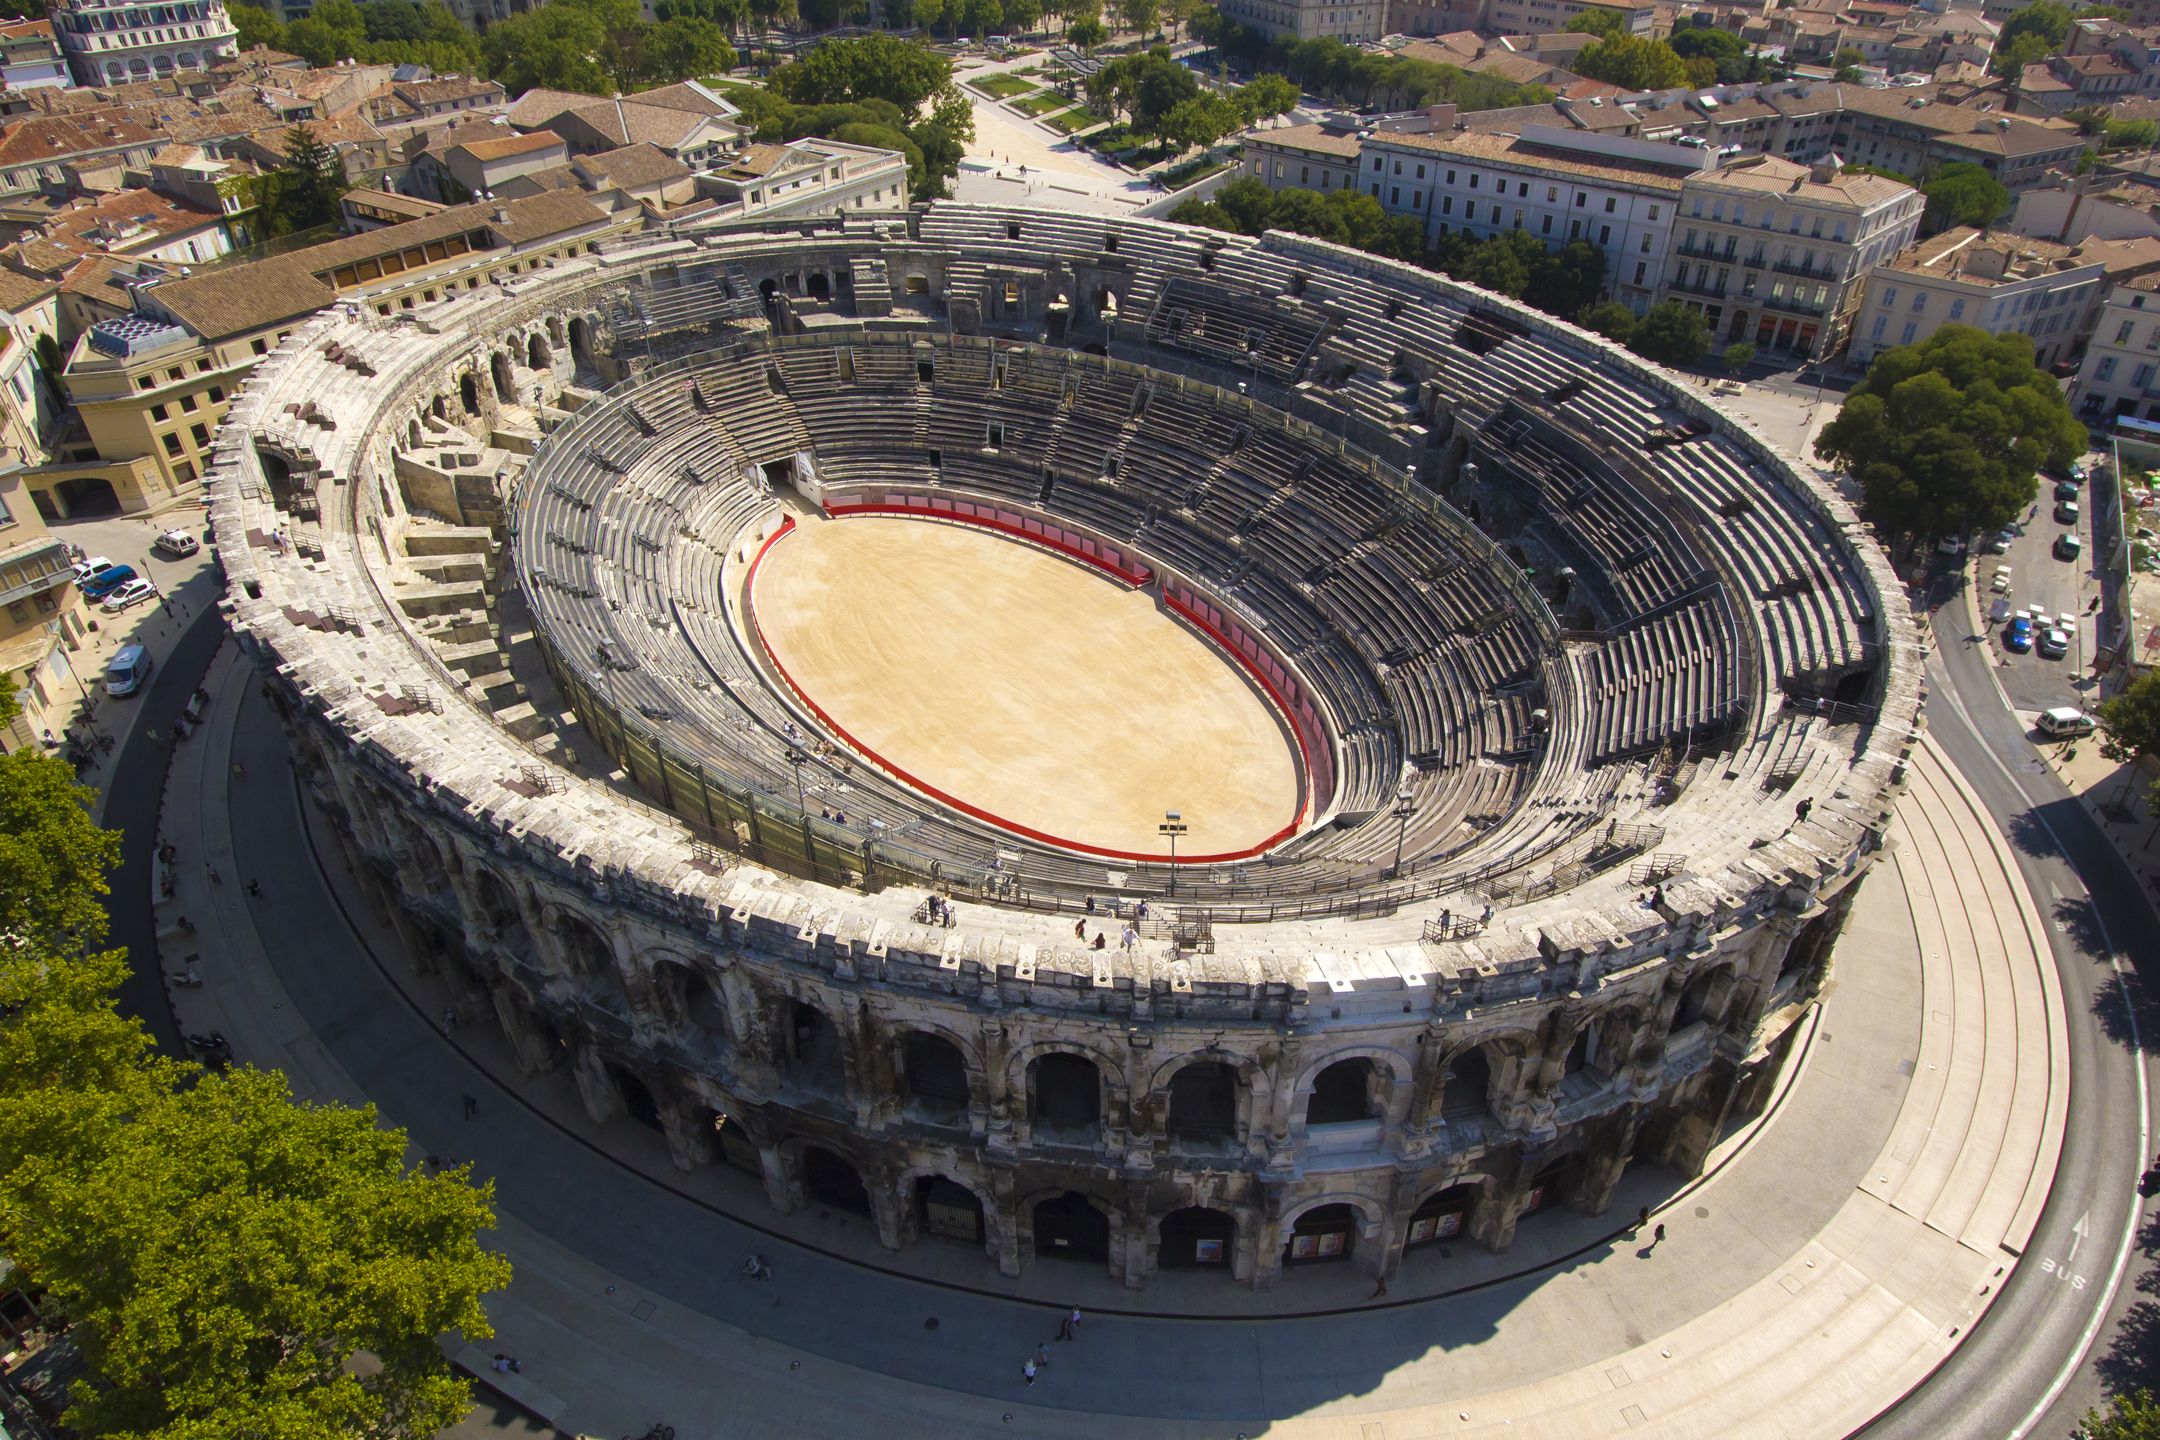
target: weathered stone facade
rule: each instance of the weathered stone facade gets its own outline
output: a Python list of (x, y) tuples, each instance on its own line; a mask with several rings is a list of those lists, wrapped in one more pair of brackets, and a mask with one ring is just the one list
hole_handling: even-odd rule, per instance
[[(321, 316), (264, 366), (235, 411), (211, 486), (236, 625), (270, 678), (305, 777), (418, 966), (446, 980), (467, 1023), (498, 1022), (528, 1074), (568, 1069), (593, 1117), (656, 1124), (681, 1168), (729, 1163), (757, 1173), (777, 1211), (815, 1204), (866, 1212), (885, 1246), (962, 1239), (1008, 1276), (1045, 1254), (1092, 1255), (1132, 1286), (1165, 1267), (1219, 1268), (1260, 1289), (1298, 1262), (1342, 1259), (1384, 1277), (1413, 1249), (1462, 1234), (1500, 1250), (1537, 1208), (1604, 1210), (1627, 1164), (1648, 1159), (1693, 1174), (1731, 1123), (1764, 1104), (1880, 837), (1918, 714), (1917, 654), (1888, 568), (1840, 504), (1699, 398), (1673, 388), (1669, 406), (1728, 440), (1838, 534), (1869, 632), (1840, 697), (1781, 714), (1779, 698), (1820, 678), (1763, 664), (1740, 733), (1676, 769), (1642, 761), (1639, 785), (1582, 787), (1580, 837), (1656, 809), (1672, 855), (1645, 873), (1468, 849), (1457, 864), (1481, 888), (1392, 893), (1386, 904), (1293, 922), (1216, 923), (1208, 945), (1084, 952), (1051, 899), (971, 892), (956, 928), (926, 924), (913, 889), (866, 863), (849, 889), (727, 824), (670, 784), (654, 738), (605, 686), (565, 684), (584, 721), (660, 810), (546, 759), (547, 726), (502, 661), (508, 479), (555, 486), (547, 435), (582, 436), (610, 407), (575, 378), (639, 381), (677, 352), (803, 324), (911, 325), (1103, 346), (1148, 365), (1148, 310), (1168, 273), (1212, 271), (1256, 243), (1283, 247), (1306, 285), (1380, 279), (1459, 298), (1446, 282), (1303, 241), (1249, 242), (1145, 222), (1112, 222), (939, 207), (904, 234), (872, 224), (683, 239), (612, 252), (435, 307), (407, 325)], [(1431, 438), (1446, 417), (1430, 376), (1414, 418), (1267, 383), (1255, 358), (1248, 382), (1338, 448), (1460, 466), (1470, 448)], [(1671, 383), (1541, 316), (1506, 310), (1528, 342), (1651, 388)], [(1548, 757), (1517, 804), (1563, 810), (1571, 769)], [(714, 300), (668, 330), (691, 266), (706, 266)], [(1557, 711), (1575, 663), (1556, 633), (1543, 660)], [(1186, 347), (1154, 357), (1186, 376), (1220, 364)], [(797, 442), (740, 439), (753, 466)], [(1325, 338), (1295, 359), (1297, 375), (1330, 365)], [(565, 562), (544, 583), (587, 585)], [(1491, 924), (1456, 923), (1484, 899)]]

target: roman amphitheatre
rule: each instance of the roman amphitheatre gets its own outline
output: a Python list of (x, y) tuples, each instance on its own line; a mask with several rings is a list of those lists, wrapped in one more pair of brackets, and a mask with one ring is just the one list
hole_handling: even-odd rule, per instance
[[(873, 1270), (985, 1295), (1037, 1295), (1059, 1263), (1081, 1260), (1135, 1315), (1301, 1315), (1346, 1295), (1493, 1275), (1549, 1216), (1601, 1217), (1639, 1170), (1683, 1193), (1787, 1095), (1839, 984), (1875, 983), (1865, 962), (1832, 961), (1895, 809), (1928, 776), (1919, 634), (1894, 573), (1844, 502), (1694, 387), (1594, 337), (1436, 275), (1279, 232), (1259, 240), (1150, 221), (938, 203), (905, 215), (672, 233), (566, 249), (505, 282), (316, 316), (275, 353), (236, 403), (211, 508), (227, 574), (227, 607), (287, 726), (303, 788), (327, 815), (360, 884), (466, 1023), (498, 1029), (526, 1084), (570, 1083), (592, 1126), (647, 1127), (665, 1141), (665, 1167), (730, 1178), (731, 1216), (815, 1248), (820, 1226), (853, 1224)], [(1931, 1117), (1897, 1120), (1879, 1202), (1961, 1236), (1977, 1267), (2001, 1237), (2029, 1232), (2051, 1175), (2061, 1109), (2016, 1053), (2049, 1118), (2001, 1145), (1992, 1171)], [(1939, 1335), (1881, 1361), (1886, 1374), (1948, 1345)], [(1955, 1222), (1899, 1199), (1903, 1176)]]

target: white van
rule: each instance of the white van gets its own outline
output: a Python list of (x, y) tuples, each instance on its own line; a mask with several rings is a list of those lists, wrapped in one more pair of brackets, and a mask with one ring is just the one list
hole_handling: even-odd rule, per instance
[(2091, 734), (2095, 730), (2097, 722), (2089, 715), (2073, 707), (2057, 707), (2040, 713), (2036, 727), (2044, 734), (2054, 738), (2069, 738)]
[(142, 688), (151, 673), (153, 662), (149, 651), (142, 645), (132, 644), (123, 647), (114, 655), (106, 670), (106, 689), (109, 694), (116, 697), (130, 695)]

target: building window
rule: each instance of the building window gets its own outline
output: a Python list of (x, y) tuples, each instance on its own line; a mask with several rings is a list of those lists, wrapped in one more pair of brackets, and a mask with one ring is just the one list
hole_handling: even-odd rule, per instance
[(251, 342), (252, 353), (259, 356), (267, 354), (268, 345), (264, 339), (258, 337)]
[(1639, 287), (1645, 283), (1646, 269), (1646, 262), (1638, 262), (1635, 268), (1634, 284)]
[(1927, 309), (1928, 296), (1926, 292), (1915, 292), (1910, 312), (1916, 315), (1925, 314)]
[(154, 422), (163, 423), (168, 417), (167, 407), (163, 404), (155, 404), (149, 407), (148, 413)]
[(2112, 380), (2116, 368), (2117, 362), (2114, 357), (2105, 357), (2100, 361), (2095, 378), (2102, 383)]
[(1961, 321), (1965, 313), (1966, 301), (1962, 298), (1955, 298), (1951, 305), (1948, 317), (1951, 322)]
[(199, 422), (190, 426), (190, 435), (197, 447), (202, 449), (210, 444), (210, 436), (206, 426)]
[(178, 458), (182, 453), (181, 442), (176, 434), (168, 433), (161, 437), (163, 447), (168, 457)]
[(1399, 187), (1391, 187), (1389, 188), (1388, 203), (1392, 206), (1399, 205)]
[(184, 413), (195, 413), (199, 407), (199, 402), (196, 396), (192, 394), (185, 394), (180, 397), (179, 404)]
[(1878, 315), (1871, 330), (1871, 340), (1881, 341), (1885, 334), (1889, 317), (1885, 315)]
[(1885, 310), (1893, 309), (1896, 304), (1899, 291), (1894, 287), (1884, 290), (1882, 303)]
[(1541, 234), (1549, 236), (1552, 232), (1553, 222), (1553, 217), (1550, 215), (1544, 215), (1541, 220)]
[(1616, 197), (1608, 196), (1605, 200), (1604, 210), (1608, 215), (1616, 212)]
[(1599, 234), (1599, 243), (1601, 247), (1610, 243), (1611, 226), (1601, 226)]
[(2114, 343), (2119, 344), (2127, 344), (2131, 338), (2134, 322), (2124, 320), (2118, 328)]

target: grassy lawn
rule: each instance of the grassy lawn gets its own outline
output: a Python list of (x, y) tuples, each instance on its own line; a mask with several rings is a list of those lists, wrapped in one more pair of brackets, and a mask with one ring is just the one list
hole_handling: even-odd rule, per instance
[(1034, 117), (1040, 117), (1065, 108), (1070, 104), (1064, 97), (1053, 94), (1036, 94), (1016, 102), (1017, 108)]
[(972, 87), (999, 100), (1006, 100), (1034, 92), (1038, 87), (1031, 82), (1009, 74), (998, 74), (988, 76), (969, 82)]
[(1070, 135), (1097, 122), (1097, 117), (1083, 107), (1068, 110), (1060, 114), (1049, 116), (1046, 123), (1063, 134)]
[(1089, 148), (1108, 153), (1113, 153), (1134, 143), (1134, 138), (1128, 126), (1121, 122), (1112, 125), (1087, 137), (1082, 143)]
[(1166, 189), (1180, 189), (1197, 183), (1225, 170), (1229, 166), (1221, 160), (1207, 159), (1196, 165), (1182, 165), (1165, 172), (1162, 178)]

